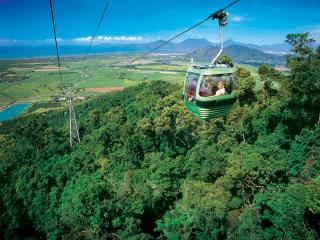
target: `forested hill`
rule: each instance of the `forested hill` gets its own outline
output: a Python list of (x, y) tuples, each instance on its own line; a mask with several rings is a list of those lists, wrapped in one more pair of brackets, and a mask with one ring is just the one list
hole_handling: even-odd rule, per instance
[[(320, 49), (316, 52), (308, 51), (308, 43), (303, 43), (290, 59), (291, 76), (283, 76), (274, 69), (264, 65), (259, 68), (262, 85), (261, 90), (255, 91), (255, 80), (246, 69), (240, 68), (236, 71), (238, 100), (229, 116), (207, 122), (198, 119), (187, 113), (181, 99), (181, 87), (162, 82), (146, 83), (97, 98), (76, 107), (82, 141), (74, 149), (69, 149), (67, 121), (64, 112), (52, 112), (46, 115), (32, 114), (4, 123), (0, 127), (0, 230), (0, 237), (6, 239), (210, 239), (318, 239), (320, 235), (319, 223), (320, 219), (320, 127), (318, 122), (320, 93)], [(300, 35), (292, 35), (287, 37), (293, 44)]]
[[(231, 45), (224, 48), (224, 53), (233, 59), (233, 61), (237, 63), (244, 64), (259, 65), (265, 63), (272, 65), (281, 65), (281, 66), (285, 65), (286, 57), (284, 56), (279, 56), (263, 52), (259, 50), (238, 45)], [(212, 60), (219, 50), (219, 48), (214, 46), (208, 46), (203, 48), (198, 49), (186, 55), (188, 59), (189, 58), (193, 58), (198, 61), (202, 61), (207, 62)]]

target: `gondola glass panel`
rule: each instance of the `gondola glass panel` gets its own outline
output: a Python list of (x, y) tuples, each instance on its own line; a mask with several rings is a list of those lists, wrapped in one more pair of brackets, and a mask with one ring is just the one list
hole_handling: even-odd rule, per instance
[(193, 102), (195, 100), (196, 96), (196, 90), (199, 77), (199, 75), (197, 74), (192, 73), (188, 73), (186, 80), (185, 88), (186, 96), (185, 94), (186, 100), (186, 101), (191, 102)]

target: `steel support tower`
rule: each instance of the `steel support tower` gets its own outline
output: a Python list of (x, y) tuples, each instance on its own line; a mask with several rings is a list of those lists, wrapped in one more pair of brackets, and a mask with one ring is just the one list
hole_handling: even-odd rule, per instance
[(71, 148), (75, 146), (76, 144), (80, 143), (80, 139), (77, 122), (73, 103), (73, 99), (76, 92), (76, 89), (72, 87), (67, 87), (69, 88), (64, 88), (64, 93), (68, 100), (69, 110), (69, 135), (70, 146)]

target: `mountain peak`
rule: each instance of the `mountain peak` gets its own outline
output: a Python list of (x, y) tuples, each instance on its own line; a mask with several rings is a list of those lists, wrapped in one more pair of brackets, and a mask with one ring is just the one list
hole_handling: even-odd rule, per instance
[(231, 39), (226, 39), (228, 40), (224, 41), (224, 44), (227, 45), (233, 45), (237, 44), (237, 42)]
[(199, 43), (211, 45), (212, 43), (210, 42), (206, 39), (205, 39), (189, 38), (187, 39), (186, 39), (181, 42), (180, 43), (180, 44), (184, 44), (188, 43), (189, 44), (194, 43), (201, 44)]
[[(228, 55), (234, 62), (244, 64), (248, 64), (259, 65), (264, 63), (272, 65), (283, 65), (286, 58), (278, 56), (262, 52), (262, 51), (244, 46), (238, 45), (231, 45), (224, 48), (224, 54)], [(196, 60), (206, 62), (210, 61), (217, 53), (219, 48), (214, 46), (208, 46), (197, 50), (185, 56), (188, 58), (192, 57)]]

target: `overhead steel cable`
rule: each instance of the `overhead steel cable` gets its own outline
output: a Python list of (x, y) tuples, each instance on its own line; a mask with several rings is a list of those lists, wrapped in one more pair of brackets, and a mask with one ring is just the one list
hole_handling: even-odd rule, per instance
[(82, 63), (80, 68), (82, 69), (84, 67), (84, 63), (87, 58), (88, 55), (92, 45), (93, 41), (94, 40), (99, 29), (102, 23), (104, 16), (105, 16), (110, 4), (111, 0), (108, 0), (101, 16), (97, 26), (93, 35), (91, 39), (88, 47), (84, 56), (82, 60)]
[(214, 19), (213, 20), (221, 13), (235, 4), (241, 0), (235, 0), (225, 7), (213, 13), (203, 20), (195, 25), (189, 28), (178, 34), (166, 41), (148, 51), (144, 53), (135, 59), (126, 64), (127, 65), (129, 65), (135, 62), (161, 48), (174, 40), (184, 34), (188, 32), (201, 25), (210, 19)]
[(152, 53), (157, 50), (161, 48), (174, 40), (184, 34), (199, 26), (208, 20), (210, 18), (208, 18), (191, 27), (175, 36), (168, 40), (153, 48), (147, 52), (146, 52), (137, 58), (129, 62), (127, 65), (129, 65), (143, 58), (151, 53)]
[(213, 14), (213, 15), (222, 11), (225, 11), (226, 10), (241, 0), (237, 0), (233, 2), (232, 2), (228, 5), (222, 9)]
[(54, 14), (52, 0), (48, 0), (50, 1), (50, 6), (52, 22), (53, 27), (54, 35), (55, 42), (56, 52), (58, 63), (60, 77), (60, 81), (61, 85), (63, 84), (62, 77), (61, 67), (59, 51), (57, 39), (56, 32), (55, 22), (54, 18)]
[(70, 146), (72, 147), (81, 141), (80, 140), (80, 139), (76, 117), (73, 102), (74, 92), (75, 92), (74, 88), (70, 87), (63, 86), (60, 58), (58, 44), (56, 34), (56, 30), (54, 18), (54, 14), (52, 0), (48, 0), (50, 1), (50, 6), (52, 21), (54, 33), (55, 44), (56, 48), (56, 52), (58, 61), (60, 77), (62, 91), (64, 95), (68, 98), (69, 104), (69, 110), (70, 128), (69, 135)]

